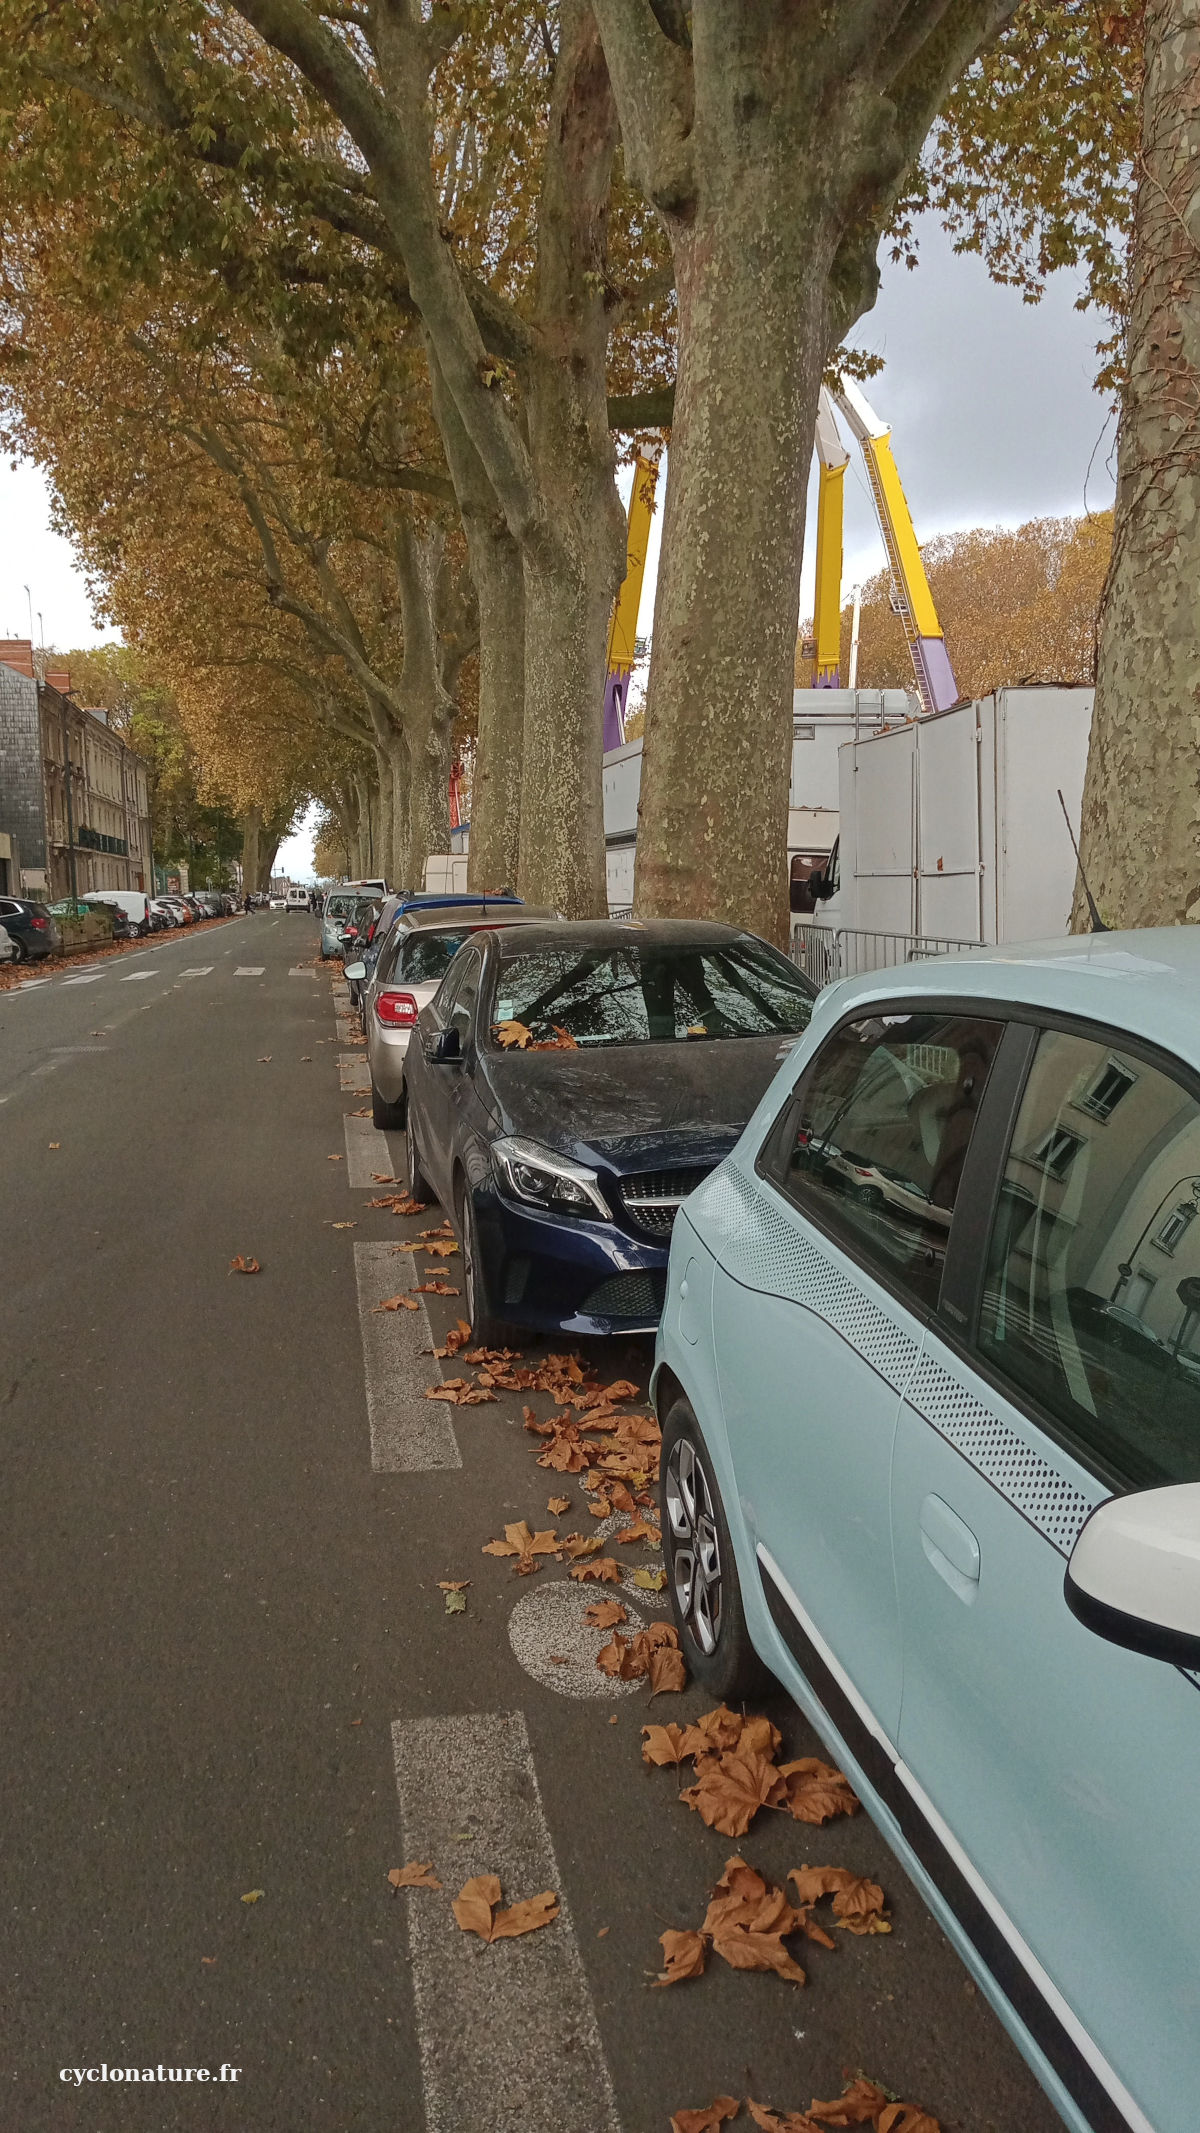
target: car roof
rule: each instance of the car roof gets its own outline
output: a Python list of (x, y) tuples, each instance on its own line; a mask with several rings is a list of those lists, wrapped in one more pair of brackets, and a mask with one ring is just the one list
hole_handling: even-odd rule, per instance
[[(573, 921), (560, 919), (540, 926), (540, 938), (532, 942), (522, 941), (521, 953), (530, 948), (564, 946), (574, 948), (609, 947), (626, 942), (700, 947), (724, 946), (741, 939), (760, 940), (745, 929), (719, 922), (695, 920), (618, 919)], [(797, 977), (803, 981), (803, 974), (797, 969)]]
[(840, 1019), (853, 1007), (891, 999), (979, 999), (1013, 1007), (1024, 1006), (1049, 1015), (1097, 1021), (1158, 1043), (1200, 1071), (1200, 926), (1188, 926), (1120, 931), (987, 947), (921, 961), (835, 982), (820, 997), (821, 1018)]
[(557, 915), (544, 908), (530, 908), (515, 902), (505, 903), (491, 899), (457, 905), (453, 908), (427, 907), (399, 912), (402, 930), (406, 933), (454, 930), (466, 924), (478, 930), (490, 925), (507, 927), (532, 923), (543, 924)]

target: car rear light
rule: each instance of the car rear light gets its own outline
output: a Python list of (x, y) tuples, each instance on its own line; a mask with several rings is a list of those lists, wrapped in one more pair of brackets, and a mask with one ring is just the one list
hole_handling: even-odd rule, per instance
[(43, 931), (47, 930), (47, 921), (41, 917), (31, 916), (29, 921), (30, 925), (33, 930)]
[(410, 1028), (415, 1025), (419, 1010), (418, 1003), (412, 994), (401, 991), (380, 991), (375, 1002), (375, 1014), (383, 1026), (397, 1028)]

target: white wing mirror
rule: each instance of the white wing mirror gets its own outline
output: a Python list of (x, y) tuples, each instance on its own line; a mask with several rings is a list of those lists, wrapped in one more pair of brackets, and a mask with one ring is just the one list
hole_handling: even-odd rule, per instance
[(1066, 1602), (1081, 1623), (1109, 1641), (1146, 1655), (1190, 1668), (1200, 1666), (1200, 1482), (1162, 1487), (1105, 1501), (1094, 1510), (1079, 1535), (1067, 1567), (1064, 1586)]
[(343, 977), (349, 981), (359, 981), (366, 977), (365, 964), (361, 961), (343, 965)]

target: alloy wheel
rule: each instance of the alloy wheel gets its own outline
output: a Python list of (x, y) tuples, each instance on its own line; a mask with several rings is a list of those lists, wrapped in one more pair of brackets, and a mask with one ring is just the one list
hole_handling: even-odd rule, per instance
[(686, 1437), (681, 1437), (672, 1449), (668, 1463), (665, 1494), (672, 1544), (672, 1574), (674, 1595), (678, 1611), (701, 1652), (708, 1657), (715, 1651), (721, 1630), (722, 1572), (719, 1538), (710, 1485), (696, 1446)]

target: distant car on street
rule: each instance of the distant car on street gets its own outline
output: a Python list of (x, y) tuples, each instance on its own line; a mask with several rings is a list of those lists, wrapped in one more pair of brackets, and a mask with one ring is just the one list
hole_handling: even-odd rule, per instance
[[(893, 968), (831, 985), (731, 1151), (676, 1219), (652, 1388), (663, 1431), (661, 1509), (668, 1587), (687, 1665), (699, 1688), (737, 1706), (770, 1669), (817, 1728), (1073, 2133), (1193, 2133), (1200, 2059), (1193, 1990), (1200, 1869), (1200, 1020), (1200, 935), (1187, 926), (985, 950)], [(1121, 1961), (1110, 1922), (1134, 1915), (1155, 1921), (1133, 1963)]]
[(287, 910), (296, 910), (307, 911), (309, 907), (309, 892), (302, 888), (292, 888), (287, 892), (286, 905)]
[(59, 952), (63, 942), (57, 922), (47, 906), (39, 901), (0, 895), (0, 919), (10, 939), (15, 960), (37, 960)]
[(278, 894), (272, 894), (269, 899), (269, 908), (272, 910), (285, 910), (287, 905), (286, 895)]
[(403, 1126), (405, 1113), (404, 1066), (412, 1031), (422, 1008), (432, 1002), (456, 954), (467, 939), (484, 928), (544, 922), (557, 914), (527, 907), (515, 899), (481, 899), (449, 910), (431, 903), (401, 910), (383, 941), (382, 952), (369, 978), (367, 961), (346, 964), (345, 973), (353, 991), (355, 984), (363, 988), (362, 1005), (371, 1078), (372, 1114), (376, 1127), (385, 1130)]
[(131, 933), (142, 938), (151, 931), (150, 916), (150, 900), (144, 891), (105, 889), (86, 892), (80, 899), (81, 903), (93, 905), (107, 905), (121, 911), (124, 915)]
[(736, 1142), (777, 1066), (809, 1021), (816, 989), (779, 950), (733, 927), (685, 921), (607, 922), (501, 926), (485, 930), (459, 950), (433, 1003), (421, 1010), (405, 1061), (411, 1191), (439, 1198), (460, 1237), (468, 1315), (479, 1339), (505, 1322), (576, 1335), (652, 1331), (663, 1306), (670, 1232), (679, 1206)]

